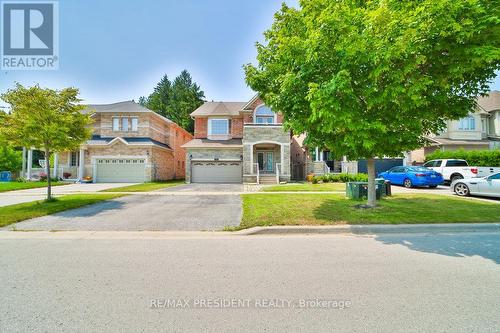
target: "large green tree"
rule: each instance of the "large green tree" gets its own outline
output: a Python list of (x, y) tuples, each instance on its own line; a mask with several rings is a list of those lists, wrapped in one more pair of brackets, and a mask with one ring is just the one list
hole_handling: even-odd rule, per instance
[(183, 128), (192, 133), (194, 130), (194, 123), (189, 114), (204, 103), (204, 93), (197, 84), (193, 81), (191, 75), (185, 70), (171, 82), (167, 75), (162, 78), (155, 88), (152, 94), (147, 97), (140, 97), (139, 103), (148, 108), (170, 119), (175, 122)]
[(245, 65), (247, 82), (275, 110), (283, 112), (286, 124), (297, 133), (307, 133), (309, 143), (327, 147), (337, 156), (347, 155), (351, 159), (367, 159), (369, 176), (368, 206), (375, 206), (374, 157), (395, 156), (424, 145), (424, 135), (438, 132), (444, 128), (446, 120), (463, 117), (474, 109), (477, 96), (485, 94), (499, 64), (500, 55), (499, 14), (498, 0), (372, 0), (368, 1), (350, 0), (301, 0), (298, 9), (285, 6), (276, 14), (273, 25), (265, 34), (265, 43), (257, 45), (258, 65)]
[(18, 172), (22, 167), (22, 152), (13, 148), (7, 141), (0, 140), (0, 171), (5, 171)]
[(38, 149), (44, 152), (46, 163), (46, 170), (48, 183), (47, 190), (47, 199), (51, 200), (50, 158), (53, 153), (77, 149), (81, 144), (91, 137), (91, 130), (89, 126), (92, 122), (90, 113), (84, 114), (80, 112), (84, 109), (78, 97), (79, 89), (69, 88), (60, 90), (44, 89), (36, 85), (28, 88), (18, 84), (14, 88), (1, 95), (1, 99), (10, 105), (10, 112), (0, 114), (0, 138), (8, 141), (11, 145), (27, 147)]

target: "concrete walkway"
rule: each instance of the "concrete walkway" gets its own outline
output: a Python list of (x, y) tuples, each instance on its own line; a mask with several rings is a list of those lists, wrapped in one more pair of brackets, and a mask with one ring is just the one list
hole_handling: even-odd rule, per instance
[[(93, 193), (109, 189), (126, 186), (133, 185), (135, 183), (92, 183), (90, 184), (72, 184), (52, 187), (52, 194), (57, 197), (58, 196), (70, 194), (76, 194)], [(46, 197), (46, 187), (42, 188), (38, 188), (22, 190), (3, 192), (0, 193), (0, 207), (16, 204), (40, 200), (44, 200)]]

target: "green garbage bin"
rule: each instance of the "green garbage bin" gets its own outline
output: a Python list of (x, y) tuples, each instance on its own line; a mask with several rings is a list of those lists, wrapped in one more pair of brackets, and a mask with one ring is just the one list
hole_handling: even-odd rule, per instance
[(386, 186), (385, 182), (386, 183), (385, 179), (381, 178), (377, 178), (376, 180), (375, 178), (376, 186), (377, 191), (380, 191), (380, 196), (386, 196), (387, 194)]
[[(368, 182), (347, 182), (346, 185), (346, 193), (347, 197), (353, 199), (358, 200), (362, 199), (367, 198), (368, 194)], [(385, 195), (385, 181), (381, 184), (376, 182), (376, 200), (380, 199), (382, 195)]]

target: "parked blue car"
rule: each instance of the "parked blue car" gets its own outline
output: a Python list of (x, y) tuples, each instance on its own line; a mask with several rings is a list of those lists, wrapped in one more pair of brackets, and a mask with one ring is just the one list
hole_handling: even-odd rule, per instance
[(389, 181), (393, 184), (398, 185), (402, 185), (407, 188), (424, 186), (428, 186), (431, 188), (435, 188), (439, 185), (443, 184), (444, 180), (442, 174), (430, 169), (424, 167), (416, 166), (396, 166), (385, 172), (380, 173), (379, 177)]

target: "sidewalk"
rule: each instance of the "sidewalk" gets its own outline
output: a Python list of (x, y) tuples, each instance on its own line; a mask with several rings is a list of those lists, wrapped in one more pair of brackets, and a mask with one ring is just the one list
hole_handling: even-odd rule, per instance
[[(52, 187), (52, 193), (55, 197), (68, 194), (93, 194), (100, 191), (108, 189), (126, 186), (135, 184), (125, 183), (99, 183), (81, 184), (72, 184)], [(21, 190), (4, 192), (0, 192), (0, 207), (5, 206), (34, 201), (43, 200), (46, 198), (47, 187), (39, 188)]]

